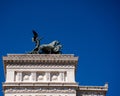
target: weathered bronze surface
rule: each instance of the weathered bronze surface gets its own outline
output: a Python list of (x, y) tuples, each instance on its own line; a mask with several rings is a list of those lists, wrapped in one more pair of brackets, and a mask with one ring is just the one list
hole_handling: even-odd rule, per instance
[(40, 45), (40, 41), (43, 39), (38, 37), (38, 33), (34, 30), (31, 32), (33, 32), (33, 36), (32, 41), (35, 42), (35, 48), (30, 52), (27, 53), (30, 54), (61, 54), (62, 53), (61, 50), (62, 46), (59, 41), (55, 40), (48, 44), (44, 44)]

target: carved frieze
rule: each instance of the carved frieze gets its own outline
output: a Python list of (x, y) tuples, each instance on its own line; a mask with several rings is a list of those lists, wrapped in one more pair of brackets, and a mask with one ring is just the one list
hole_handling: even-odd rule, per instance
[(43, 71), (30, 71), (32, 72), (28, 71), (15, 71), (15, 80), (14, 78), (15, 82), (30, 82), (28, 81), (32, 82), (36, 81), (37, 82), (65, 82), (67, 77), (66, 76), (66, 72), (64, 71), (45, 71), (47, 72)]
[(19, 87), (9, 88), (11, 87), (5, 89), (5, 93), (37, 93), (35, 92), (40, 93), (76, 93), (76, 90), (73, 88), (62, 88), (58, 87), (60, 88), (56, 87), (57, 88), (53, 87), (55, 88), (51, 87), (52, 88), (48, 87), (44, 88), (46, 87), (41, 88), (43, 87), (39, 88), (41, 87)]
[(85, 91), (80, 93), (81, 95), (82, 96), (105, 96), (105, 93), (104, 92), (92, 91)]

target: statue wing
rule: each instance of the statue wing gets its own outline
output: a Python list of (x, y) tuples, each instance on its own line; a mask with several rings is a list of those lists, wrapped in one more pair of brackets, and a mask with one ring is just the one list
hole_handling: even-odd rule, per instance
[(37, 32), (34, 30), (32, 31), (34, 35), (34, 38), (37, 38), (38, 36)]

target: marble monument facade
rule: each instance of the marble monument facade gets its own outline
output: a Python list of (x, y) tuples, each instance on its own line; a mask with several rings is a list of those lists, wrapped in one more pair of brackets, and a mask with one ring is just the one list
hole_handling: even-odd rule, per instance
[(72, 54), (8, 54), (8, 55), (3, 57), (4, 67), (5, 76), (6, 80), (3, 84), (3, 86), (4, 96), (106, 96), (106, 93), (108, 89), (108, 84), (106, 84), (103, 86), (84, 86), (78, 85), (78, 84), (75, 80), (76, 67), (78, 62), (78, 57), (77, 57)]

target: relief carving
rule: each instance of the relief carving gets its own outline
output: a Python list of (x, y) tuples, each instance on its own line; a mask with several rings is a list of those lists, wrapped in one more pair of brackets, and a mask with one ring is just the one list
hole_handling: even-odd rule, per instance
[(58, 81), (59, 72), (51, 72), (51, 81)]
[(104, 96), (104, 93), (102, 92), (81, 92), (81, 96)]
[(37, 81), (43, 81), (44, 80), (45, 72), (37, 72)]
[(43, 76), (41, 75), (39, 75), (37, 80), (39, 81), (43, 80)]
[(31, 73), (29, 72), (24, 72), (22, 73), (23, 75), (23, 81), (30, 81), (30, 79)]
[(16, 72), (15, 70), (15, 80), (16, 82), (19, 81), (25, 82), (30, 81), (41, 81), (39, 82), (44, 81), (51, 81), (55, 82), (54, 81), (56, 82), (59, 81), (57, 82), (66, 81), (66, 72), (53, 72), (55, 71), (47, 72), (34, 72), (36, 71), (30, 72), (23, 72), (25, 71), (21, 72)]
[(18, 87), (20, 88), (15, 87), (17, 88), (7, 88), (5, 89), (5, 93), (37, 93), (35, 92), (40, 93), (76, 93), (76, 90), (71, 88), (65, 88), (67, 89), (59, 88), (41, 88), (37, 87), (31, 88), (30, 87), (28, 88)]

